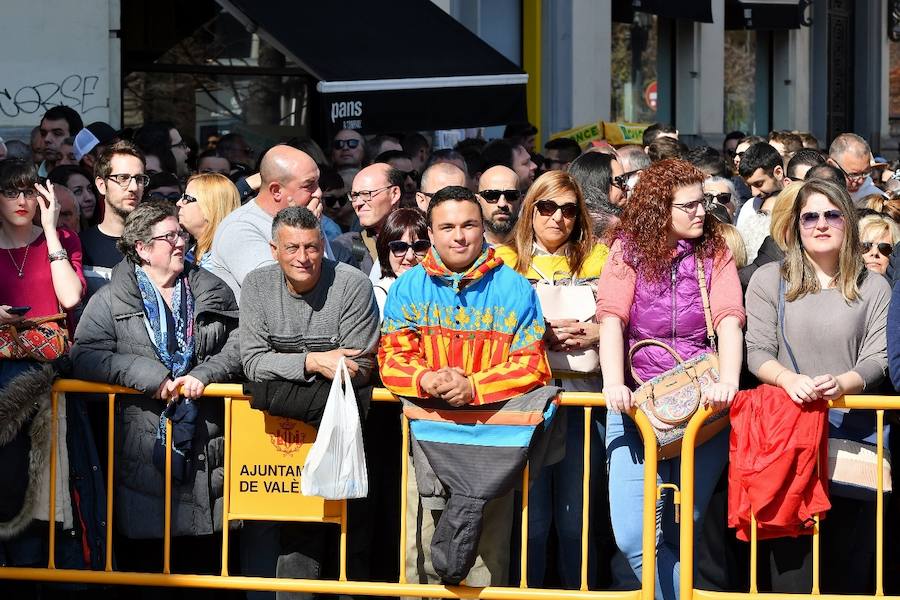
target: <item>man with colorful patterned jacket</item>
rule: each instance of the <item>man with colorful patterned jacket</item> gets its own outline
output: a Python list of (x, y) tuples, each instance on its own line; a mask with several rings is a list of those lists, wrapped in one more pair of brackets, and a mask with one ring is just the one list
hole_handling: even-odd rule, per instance
[(404, 412), (411, 424), (416, 485), (419, 493), (408, 490), (407, 530), (416, 538), (407, 540), (407, 579), (424, 583), (459, 583), (463, 578), (471, 586), (506, 585), (512, 516), (512, 488), (518, 483), (534, 437), (543, 434), (556, 409), (558, 389), (548, 386), (550, 371), (543, 342), (544, 321), (537, 297), (527, 280), (506, 265), (483, 240), (483, 213), (475, 195), (464, 187), (448, 186), (436, 192), (428, 207), (427, 220), (432, 247), (419, 265), (408, 271), (391, 286), (385, 308), (378, 358), (383, 385), (404, 400)]

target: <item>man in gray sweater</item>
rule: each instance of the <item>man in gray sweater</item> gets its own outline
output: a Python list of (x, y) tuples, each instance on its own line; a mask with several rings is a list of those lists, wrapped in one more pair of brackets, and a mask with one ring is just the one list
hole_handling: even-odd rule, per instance
[[(256, 382), (277, 380), (312, 384), (317, 379), (333, 380), (340, 357), (344, 357), (355, 388), (368, 384), (374, 365), (374, 353), (379, 340), (379, 316), (371, 281), (356, 268), (324, 258), (324, 240), (317, 217), (305, 207), (295, 206), (278, 211), (272, 223), (270, 249), (276, 264), (261, 267), (247, 274), (242, 285), (240, 334), (242, 362), (247, 377)], [(241, 548), (242, 567), (246, 574), (300, 578), (318, 578), (326, 529), (316, 524), (283, 524), (254, 522), (244, 524)], [(304, 598), (313, 595), (299, 594), (293, 597)]]

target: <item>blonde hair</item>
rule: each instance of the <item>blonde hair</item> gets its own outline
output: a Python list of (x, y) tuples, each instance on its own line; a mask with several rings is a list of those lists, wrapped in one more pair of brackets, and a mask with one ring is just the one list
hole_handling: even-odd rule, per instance
[(886, 232), (890, 233), (891, 243), (893, 245), (900, 241), (900, 226), (892, 219), (885, 215), (875, 214), (871, 214), (860, 219), (858, 227), (861, 241), (865, 241), (867, 237), (880, 237)]
[(226, 216), (240, 206), (240, 199), (238, 190), (228, 177), (218, 173), (200, 173), (189, 178), (186, 185), (193, 184), (196, 199), (202, 213), (207, 221), (204, 231), (198, 236), (194, 256), (195, 264), (199, 264), (203, 256), (210, 250), (215, 232), (218, 226)]
[(804, 180), (791, 183), (784, 187), (778, 195), (775, 201), (775, 205), (771, 212), (770, 229), (770, 233), (778, 246), (784, 251), (787, 249), (780, 242), (781, 236), (777, 235), (775, 231), (781, 231), (790, 226), (790, 222), (793, 217), (793, 206), (798, 194), (805, 184)]
[(790, 302), (809, 294), (820, 292), (821, 287), (811, 259), (803, 248), (800, 236), (800, 213), (808, 198), (815, 194), (821, 194), (842, 213), (844, 220), (843, 240), (839, 251), (837, 272), (832, 281), (833, 285), (840, 290), (847, 303), (857, 300), (859, 296), (858, 278), (864, 267), (860, 249), (856, 210), (845, 188), (832, 182), (819, 179), (812, 179), (802, 183), (799, 191), (790, 204), (790, 218), (780, 219), (777, 229), (774, 222), (772, 226), (772, 237), (785, 252), (785, 258), (781, 268), (781, 275), (786, 283), (785, 299)]
[(724, 239), (734, 258), (737, 269), (740, 269), (747, 265), (748, 259), (746, 247), (740, 232), (736, 227), (730, 224), (721, 222), (717, 224), (718, 231)]
[(515, 248), (517, 255), (515, 270), (526, 276), (531, 266), (535, 234), (533, 228), (535, 206), (538, 201), (555, 198), (568, 191), (574, 194), (577, 208), (577, 214), (568, 241), (566, 256), (571, 275), (578, 274), (594, 245), (592, 224), (580, 186), (574, 177), (566, 171), (555, 170), (544, 173), (533, 183), (525, 197), (516, 227), (512, 244)]

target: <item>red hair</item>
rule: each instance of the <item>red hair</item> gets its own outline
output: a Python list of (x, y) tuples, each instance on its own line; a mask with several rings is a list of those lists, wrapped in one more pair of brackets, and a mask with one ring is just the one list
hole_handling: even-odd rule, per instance
[[(627, 256), (631, 258), (640, 274), (652, 281), (660, 281), (668, 275), (672, 262), (672, 251), (667, 242), (671, 226), (671, 208), (676, 191), (681, 188), (703, 182), (706, 177), (703, 172), (684, 160), (676, 159), (667, 159), (656, 162), (642, 171), (632, 196), (625, 206), (620, 222), (612, 232), (612, 239), (621, 238)], [(712, 258), (726, 248), (725, 241), (715, 226), (715, 219), (707, 213), (703, 235), (697, 239), (699, 252), (703, 258)]]

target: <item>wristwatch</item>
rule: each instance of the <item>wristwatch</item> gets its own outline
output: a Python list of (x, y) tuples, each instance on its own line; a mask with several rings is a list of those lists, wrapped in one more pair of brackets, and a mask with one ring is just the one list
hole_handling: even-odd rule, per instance
[(54, 252), (49, 253), (48, 256), (49, 262), (51, 263), (58, 260), (68, 260), (68, 254), (65, 249), (61, 249)]

